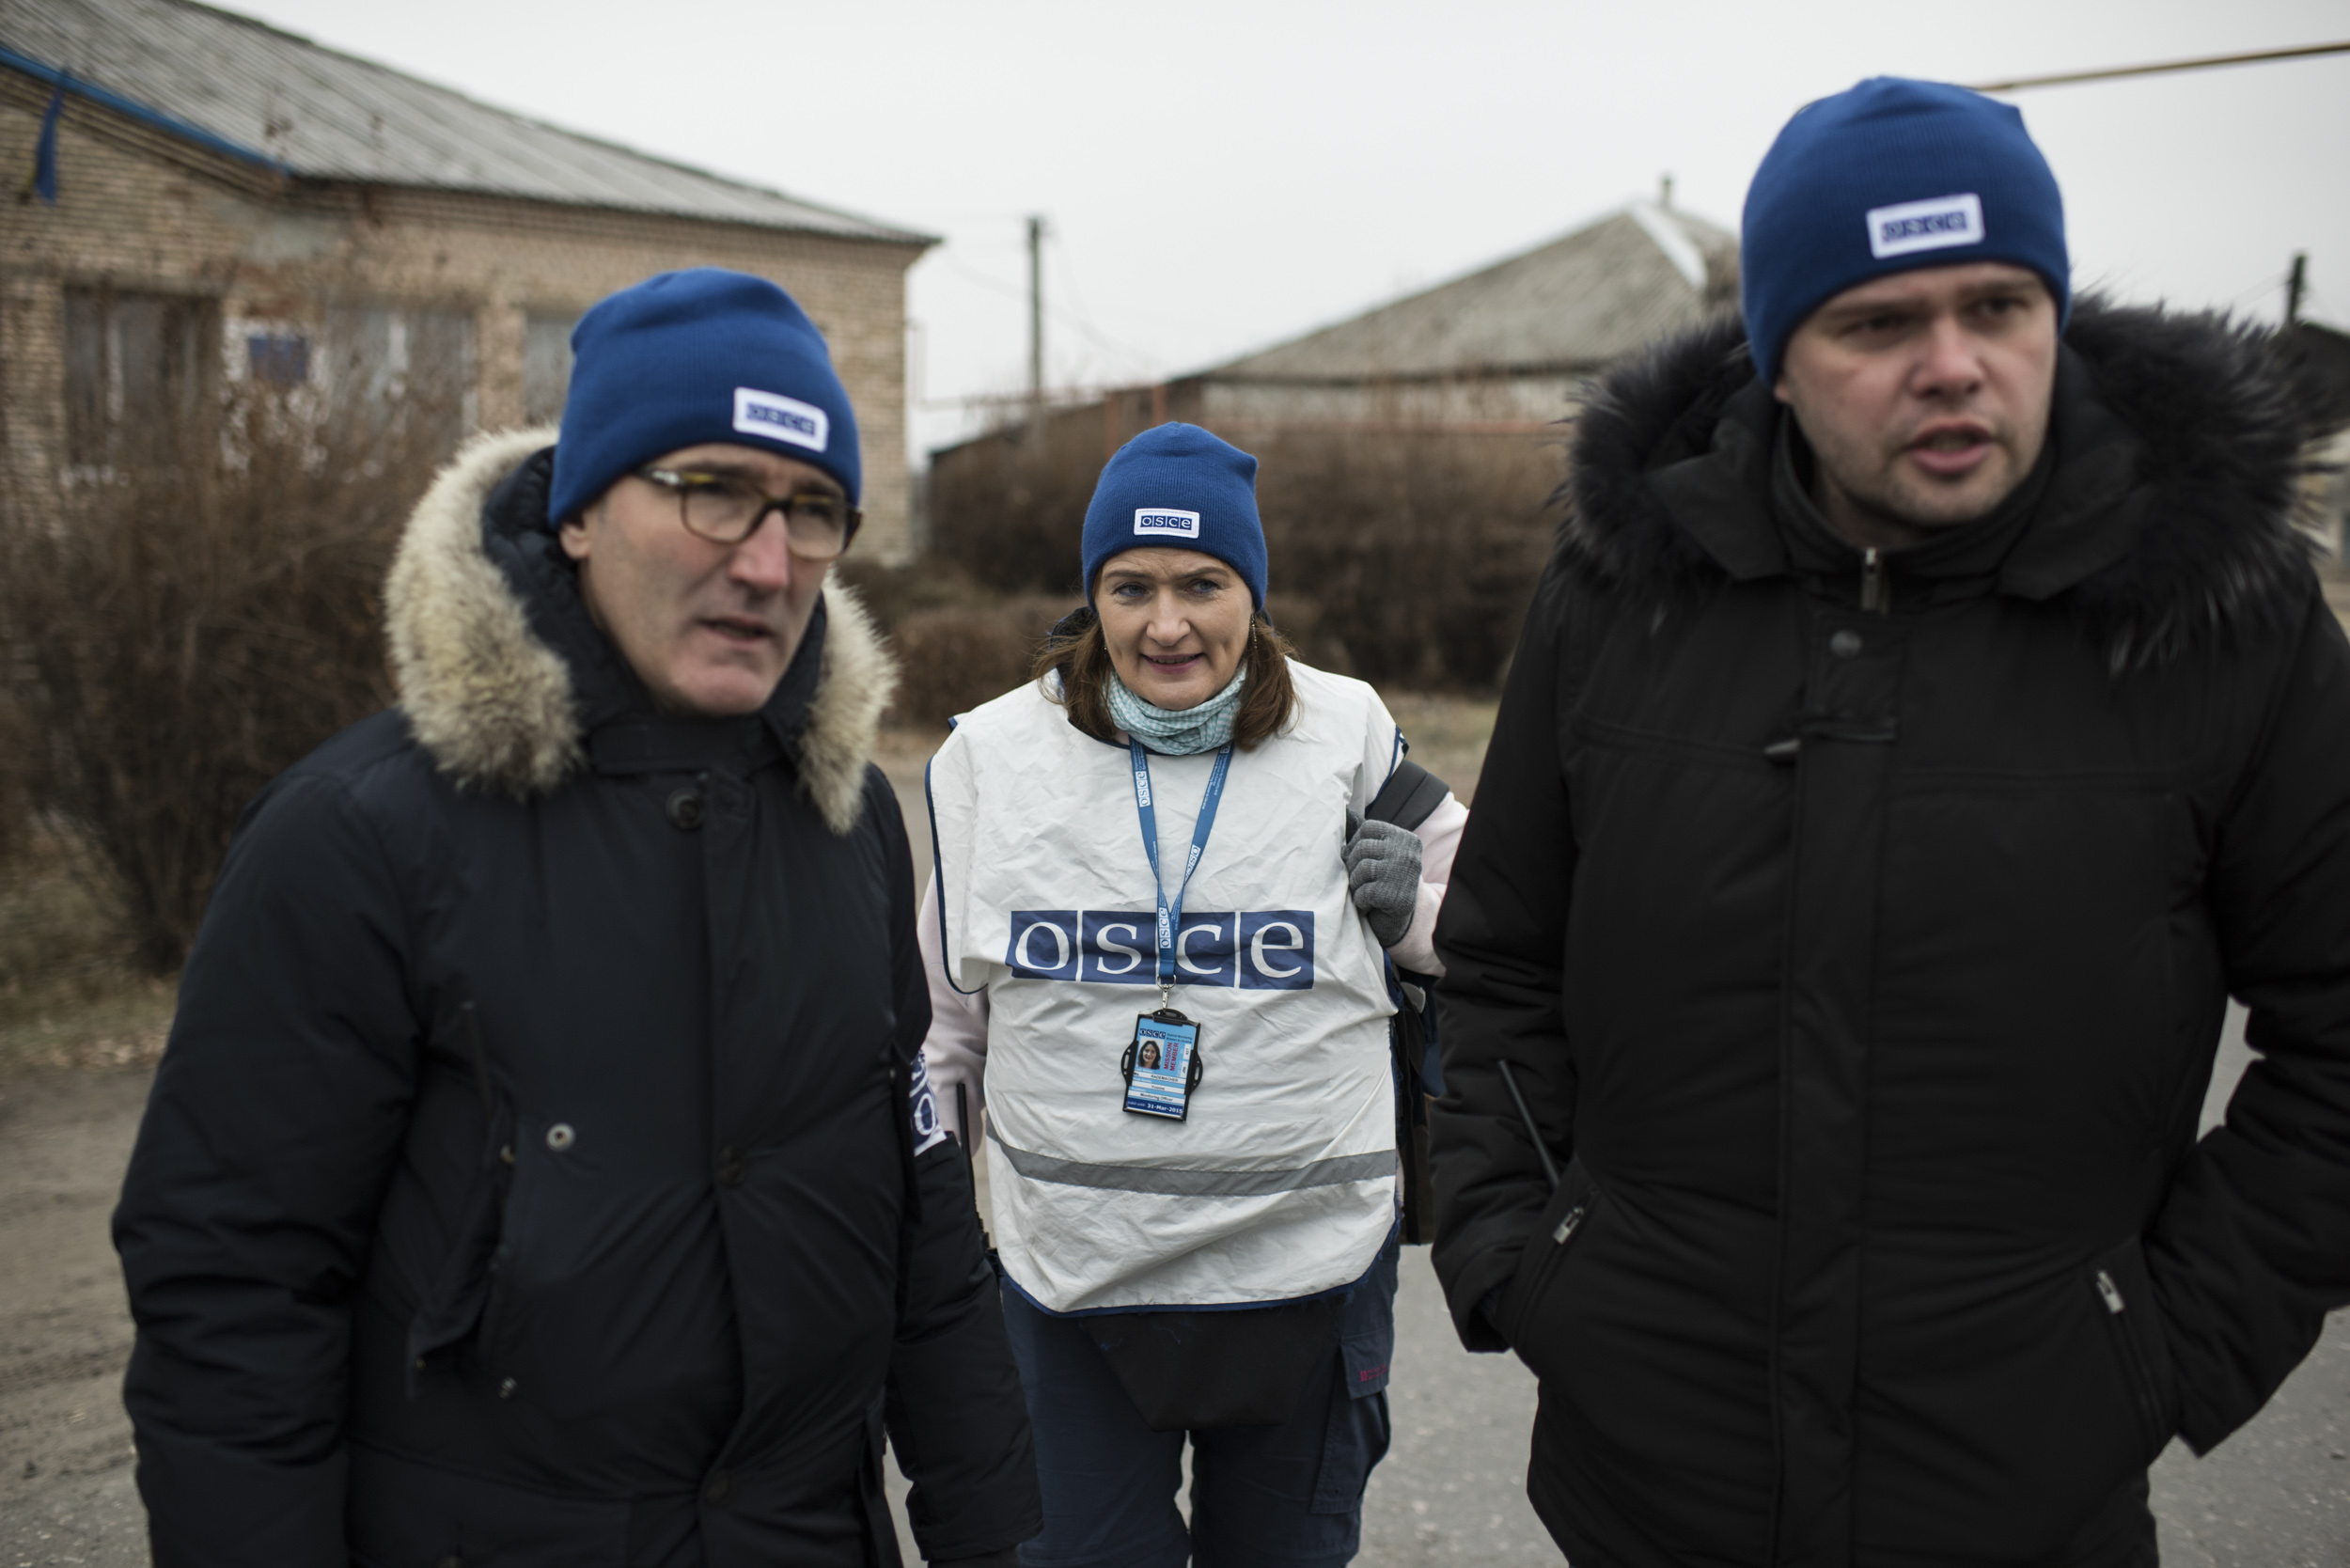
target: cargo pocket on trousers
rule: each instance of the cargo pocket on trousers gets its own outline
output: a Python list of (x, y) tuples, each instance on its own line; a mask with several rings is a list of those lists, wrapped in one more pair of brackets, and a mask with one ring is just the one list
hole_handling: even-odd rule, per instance
[(1359, 1508), (1371, 1471), (1385, 1455), (1391, 1440), (1386, 1393), (1394, 1340), (1392, 1321), (1384, 1326), (1343, 1335), (1340, 1341), (1335, 1385), (1330, 1390), (1322, 1457), (1310, 1512), (1317, 1513), (1351, 1513)]

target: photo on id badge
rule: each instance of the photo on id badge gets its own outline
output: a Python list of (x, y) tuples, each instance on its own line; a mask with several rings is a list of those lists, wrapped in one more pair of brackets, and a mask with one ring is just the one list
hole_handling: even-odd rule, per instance
[(1138, 1016), (1135, 1036), (1124, 1054), (1123, 1069), (1126, 1081), (1123, 1109), (1131, 1113), (1183, 1120), (1187, 1116), (1189, 1092), (1197, 1086), (1198, 1073), (1198, 1053), (1199, 1025), (1168, 1009)]

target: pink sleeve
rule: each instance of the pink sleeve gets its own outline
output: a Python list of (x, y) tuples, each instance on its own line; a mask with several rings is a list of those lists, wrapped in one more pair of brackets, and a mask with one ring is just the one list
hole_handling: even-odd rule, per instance
[(926, 888), (917, 918), (917, 938), (928, 981), (932, 1018), (923, 1049), (930, 1080), (936, 1094), (942, 1120), (954, 1129), (967, 1150), (973, 1147), (957, 1116), (957, 1087), (964, 1088), (970, 1115), (977, 1120), (984, 1108), (984, 1076), (989, 1024), (988, 996), (984, 988), (967, 995), (950, 985), (944, 964), (937, 886), (934, 875)]
[(1449, 792), (1415, 831), (1422, 845), (1421, 876), (1416, 913), (1402, 938), (1386, 949), (1399, 967), (1440, 978), (1444, 971), (1433, 947), (1433, 933), (1469, 811)]

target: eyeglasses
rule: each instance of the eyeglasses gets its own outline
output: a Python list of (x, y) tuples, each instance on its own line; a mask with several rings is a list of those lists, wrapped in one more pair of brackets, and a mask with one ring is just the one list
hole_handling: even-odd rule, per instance
[(683, 527), (697, 536), (726, 546), (744, 542), (760, 528), (770, 512), (781, 511), (791, 553), (809, 560), (830, 560), (842, 555), (861, 523), (861, 513), (838, 495), (814, 490), (776, 498), (743, 482), (719, 476), (645, 467), (634, 471), (634, 477), (677, 495)]

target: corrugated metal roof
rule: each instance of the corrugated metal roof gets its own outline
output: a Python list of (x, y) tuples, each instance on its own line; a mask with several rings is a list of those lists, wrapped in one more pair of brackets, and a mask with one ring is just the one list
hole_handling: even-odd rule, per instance
[(1628, 353), (1658, 334), (1700, 320), (1716, 301), (1734, 297), (1736, 237), (1688, 214), (1640, 202), (1518, 257), (1202, 373), (1213, 381), (1317, 381), (1454, 375), (1516, 369), (1596, 367)]
[(476, 193), (886, 241), (934, 243), (932, 238), (665, 161), (525, 118), (235, 14), (179, 0), (0, 0), (0, 48), (150, 110), (163, 118), (303, 178)]

